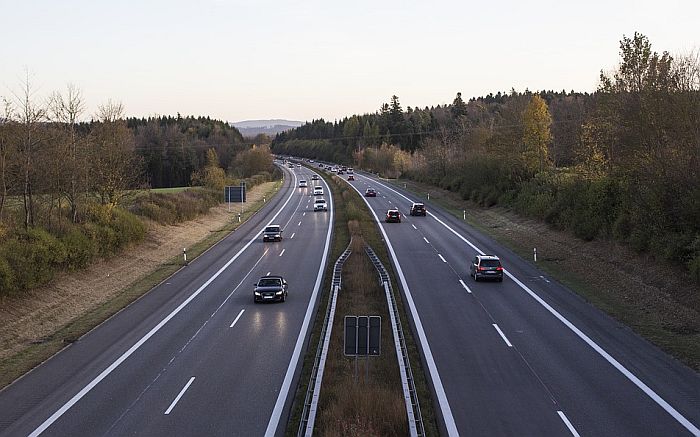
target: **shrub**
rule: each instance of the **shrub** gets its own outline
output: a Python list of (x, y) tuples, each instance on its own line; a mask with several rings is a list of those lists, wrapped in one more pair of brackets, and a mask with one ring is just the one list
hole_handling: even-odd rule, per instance
[(0, 254), (0, 296), (5, 295), (10, 295), (16, 292), (17, 288), (15, 280), (15, 276), (12, 268), (6, 259)]
[(82, 232), (78, 228), (74, 228), (60, 239), (65, 247), (66, 253), (65, 265), (69, 270), (74, 270), (86, 267), (92, 260), (96, 253), (96, 249), (88, 237)]

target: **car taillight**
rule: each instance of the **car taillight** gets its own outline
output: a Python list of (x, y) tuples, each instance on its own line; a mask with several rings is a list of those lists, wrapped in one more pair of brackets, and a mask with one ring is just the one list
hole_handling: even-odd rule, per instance
[(484, 267), (479, 266), (478, 269), (480, 271), (484, 271), (487, 269)]
[(499, 266), (495, 269), (498, 271), (503, 271), (503, 267), (501, 266)]

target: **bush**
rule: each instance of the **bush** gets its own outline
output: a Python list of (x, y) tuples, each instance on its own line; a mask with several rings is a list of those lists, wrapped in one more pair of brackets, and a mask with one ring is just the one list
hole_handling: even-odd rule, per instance
[(17, 290), (17, 288), (15, 280), (15, 276), (13, 270), (8, 262), (4, 257), (0, 255), (0, 296), (5, 295), (9, 295), (14, 294)]
[(89, 264), (96, 254), (96, 249), (87, 236), (76, 227), (61, 238), (61, 241), (65, 247), (66, 253), (65, 265), (68, 269), (73, 270), (84, 268)]

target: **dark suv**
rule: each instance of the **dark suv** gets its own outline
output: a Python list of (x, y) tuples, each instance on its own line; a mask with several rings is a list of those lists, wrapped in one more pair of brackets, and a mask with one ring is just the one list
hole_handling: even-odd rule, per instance
[(473, 259), (470, 266), (470, 274), (476, 282), (480, 279), (495, 279), (500, 282), (503, 282), (504, 270), (499, 259), (497, 256), (489, 255), (476, 255)]
[(282, 231), (280, 225), (269, 225), (264, 229), (263, 234), (263, 242), (272, 241), (282, 241)]
[(286, 280), (280, 276), (262, 276), (254, 286), (254, 302), (278, 301), (285, 302), (288, 292), (288, 285)]
[(410, 210), (410, 215), (413, 216), (426, 216), (427, 212), (423, 203), (421, 203), (415, 202), (417, 203), (412, 203)]

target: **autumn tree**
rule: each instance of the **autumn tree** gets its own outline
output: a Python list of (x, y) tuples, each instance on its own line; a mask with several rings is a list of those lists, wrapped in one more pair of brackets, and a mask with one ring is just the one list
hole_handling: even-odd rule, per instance
[(193, 185), (199, 185), (216, 190), (223, 190), (226, 184), (226, 175), (224, 170), (220, 165), (218, 154), (214, 148), (207, 149), (206, 158), (206, 165), (193, 173), (191, 179)]
[(550, 129), (552, 119), (545, 101), (538, 95), (534, 95), (531, 99), (523, 114), (523, 144), (524, 148), (522, 156), (526, 168), (533, 173), (541, 172), (549, 166), (548, 147), (552, 140)]

